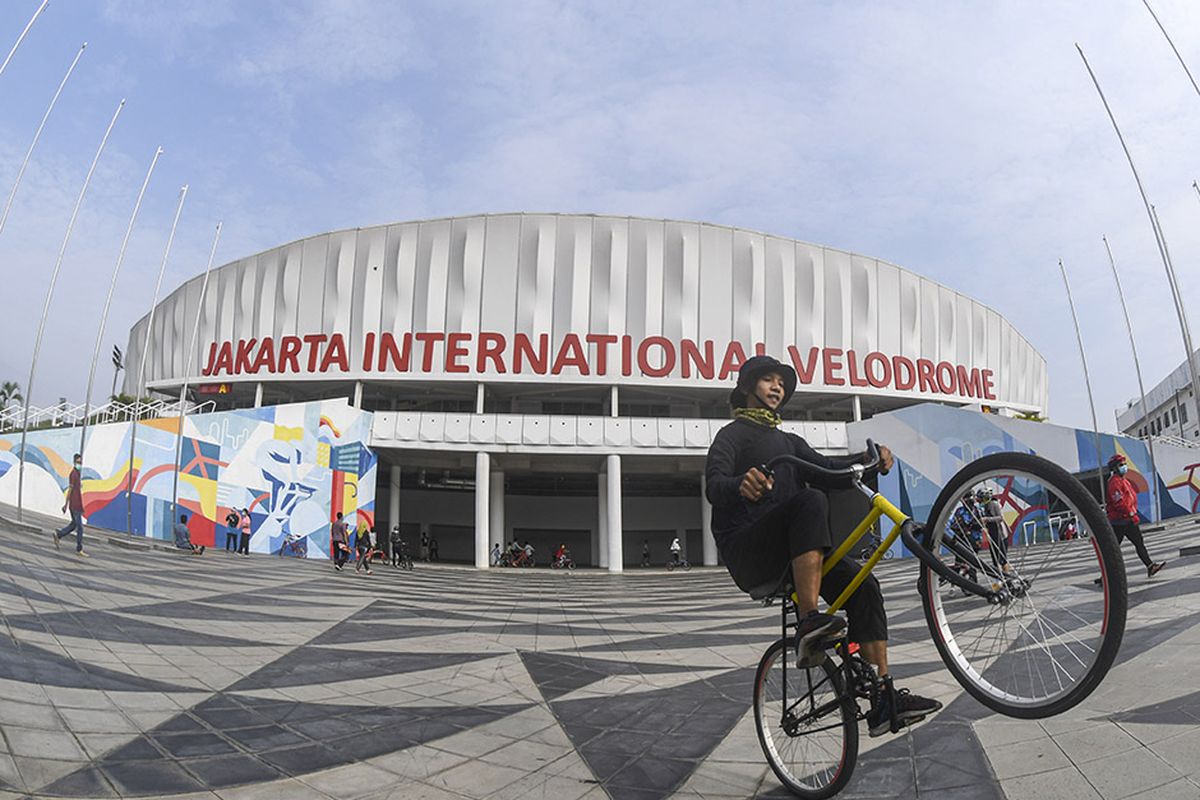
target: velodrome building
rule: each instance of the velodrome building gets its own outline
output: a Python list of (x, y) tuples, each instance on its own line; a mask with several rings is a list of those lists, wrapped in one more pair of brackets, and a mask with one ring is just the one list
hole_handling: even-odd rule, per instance
[[(370, 414), (369, 446), (378, 460), (374, 515), (380, 531), (399, 523), (411, 542), (423, 532), (438, 540), (441, 559), (483, 563), (495, 541), (529, 540), (545, 564), (550, 549), (565, 542), (580, 563), (618, 568), (639, 563), (645, 543), (655, 563), (666, 561), (668, 541), (679, 535), (691, 561), (716, 564), (702, 477), (705, 449), (729, 416), (727, 398), (742, 360), (760, 351), (794, 364), (801, 383), (786, 412), (787, 426), (830, 454), (848, 451), (847, 422), (924, 402), (1044, 414), (1047, 406), (1046, 361), (1010, 323), (985, 304), (883, 260), (749, 230), (696, 222), (609, 216), (510, 213), (425, 220), (326, 233), (248, 256), (213, 270), (202, 302), (202, 274), (181, 285), (130, 331), (125, 391), (132, 393), (143, 357), (149, 389), (173, 395), (186, 379), (196, 394), (225, 408), (251, 408), (340, 397)], [(198, 313), (200, 333), (187, 353)]]

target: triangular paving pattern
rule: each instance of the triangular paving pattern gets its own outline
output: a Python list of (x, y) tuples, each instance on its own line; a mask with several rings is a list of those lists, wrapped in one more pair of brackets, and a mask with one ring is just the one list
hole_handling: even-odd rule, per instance
[(97, 788), (111, 782), (122, 795), (161, 794), (201, 791), (205, 784), (213, 789), (307, 774), (401, 750), (491, 723), (531, 707), (529, 703), (479, 707), (427, 706), (400, 708), (284, 701), (220, 693), (179, 714), (83, 768), (37, 790), (49, 794), (72, 797), (107, 796)]
[(117, 671), (71, 659), (26, 642), (18, 642), (6, 636), (0, 636), (0, 678), (41, 685), (113, 691), (154, 691), (171, 693), (192, 690), (187, 687)]
[(686, 672), (694, 671), (692, 667), (667, 664), (637, 663), (607, 660), (555, 653), (542, 653), (530, 651), (520, 651), (520, 655), (526, 669), (547, 701), (551, 701), (582, 687), (616, 675), (656, 674)]
[(229, 691), (250, 690), (324, 684), (334, 680), (344, 682), (435, 669), (484, 659), (495, 658), (496, 654), (478, 651), (417, 653), (412, 652), (353, 650), (308, 645), (297, 648), (228, 687)]
[(753, 669), (738, 669), (663, 690), (628, 693), (609, 697), (554, 701), (549, 704), (580, 755), (612, 798), (647, 800), (665, 798), (675, 791), (731, 730), (751, 703)]

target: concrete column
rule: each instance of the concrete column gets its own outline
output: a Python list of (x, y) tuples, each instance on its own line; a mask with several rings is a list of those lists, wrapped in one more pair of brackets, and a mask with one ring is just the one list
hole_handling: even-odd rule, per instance
[(707, 486), (706, 475), (702, 473), (701, 478), (701, 510), (702, 532), (702, 562), (704, 566), (716, 566), (718, 562), (718, 552), (711, 525), (712, 507), (706, 496), (706, 490)]
[(852, 396), (853, 421), (858, 422), (862, 422), (862, 411), (861, 398), (857, 395)]
[(607, 548), (608, 558), (608, 570), (613, 573), (623, 572), (622, 504), (621, 481), (621, 457), (617, 454), (609, 454), (607, 458), (607, 470), (608, 478), (606, 486), (608, 534)]
[(484, 414), (485, 398), (485, 388), (483, 383), (477, 384), (476, 399), (476, 414)]
[(490, 548), (496, 542), (500, 542), (502, 549), (507, 542), (505, 516), (505, 494), (504, 483), (505, 477), (503, 471), (495, 470), (490, 473), (489, 533), (492, 541), (488, 543), (490, 565)]
[(612, 385), (610, 388), (610, 417), (619, 417), (619, 391), (617, 385)]
[(490, 457), (487, 452), (478, 452), (476, 459), (475, 490), (475, 539), (474, 544), (475, 566), (481, 569), (488, 568), (489, 531)]
[(360, 381), (356, 381), (355, 383), (352, 401), (352, 406), (361, 409), (362, 405), (363, 389), (363, 383)]
[(256, 383), (254, 407), (259, 409), (262, 405), (263, 397), (263, 383)]
[(393, 526), (400, 524), (400, 503), (401, 469), (400, 465), (392, 465), (390, 468), (389, 479), (389, 494), (388, 499), (389, 503), (388, 530), (389, 532)]
[(602, 472), (598, 474), (598, 533), (596, 545), (594, 549), (595, 555), (593, 562), (602, 568), (607, 568), (609, 563), (608, 558), (607, 477), (606, 473)]

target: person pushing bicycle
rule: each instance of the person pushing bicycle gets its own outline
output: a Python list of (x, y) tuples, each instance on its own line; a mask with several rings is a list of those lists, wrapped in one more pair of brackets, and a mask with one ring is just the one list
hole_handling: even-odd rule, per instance
[[(816, 666), (825, 658), (823, 643), (847, 627), (845, 619), (818, 612), (818, 595), (832, 603), (859, 572), (859, 563), (845, 557), (822, 579), (823, 558), (832, 547), (826, 493), (797, 479), (787, 468), (768, 475), (758, 468), (779, 455), (791, 455), (831, 470), (866, 462), (865, 454), (831, 457), (818, 453), (803, 438), (780, 430), (780, 411), (794, 393), (797, 381), (795, 370), (767, 355), (748, 358), (739, 371), (737, 384), (729, 396), (734, 420), (719, 431), (709, 449), (706, 464), (707, 498), (712, 505), (712, 529), (718, 548), (735, 583), (745, 592), (779, 578), (790, 563), (799, 616), (795, 645), (800, 668)], [(887, 622), (880, 585), (871, 575), (846, 602), (850, 639), (858, 644), (864, 657), (877, 669), (882, 689), (873, 698), (867, 718), (870, 736), (894, 732), (942, 708), (940, 703), (894, 687), (888, 670)], [(880, 447), (881, 471), (886, 474), (894, 462), (889, 449)]]

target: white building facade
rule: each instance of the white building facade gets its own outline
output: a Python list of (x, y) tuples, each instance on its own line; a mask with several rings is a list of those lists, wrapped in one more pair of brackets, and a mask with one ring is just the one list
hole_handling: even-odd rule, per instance
[[(828, 453), (847, 452), (846, 422), (922, 401), (1044, 413), (1047, 405), (1046, 361), (1004, 318), (979, 302), (886, 261), (751, 231), (702, 223), (591, 215), (499, 214), (410, 222), (322, 234), (216, 268), (203, 299), (200, 275), (181, 286), (131, 330), (127, 376), (136, 376), (144, 354), (149, 389), (176, 393), (186, 377), (201, 395), (231, 406), (254, 406), (340, 396), (373, 413), (371, 444), (380, 458), (379, 529), (401, 523), (411, 540), (423, 535), (438, 541), (441, 558), (486, 564), (494, 542), (529, 539), (540, 554), (566, 543), (579, 561), (617, 570), (640, 563), (646, 546), (654, 564), (665, 561), (667, 542), (679, 535), (691, 561), (717, 563), (702, 486), (703, 457), (716, 430), (728, 421), (727, 396), (743, 359), (762, 351), (795, 365), (800, 383), (785, 424)], [(187, 343), (198, 314), (200, 331), (186, 376)]]
[[(1141, 438), (1152, 436), (1181, 440), (1194, 446), (1200, 444), (1200, 420), (1197, 416), (1191, 381), (1191, 374), (1186, 360), (1174, 370), (1163, 380), (1147, 392), (1145, 406), (1139, 398), (1131, 399), (1124, 408), (1116, 412), (1117, 426), (1123, 433)], [(1200, 363), (1199, 354), (1196, 362)]]

